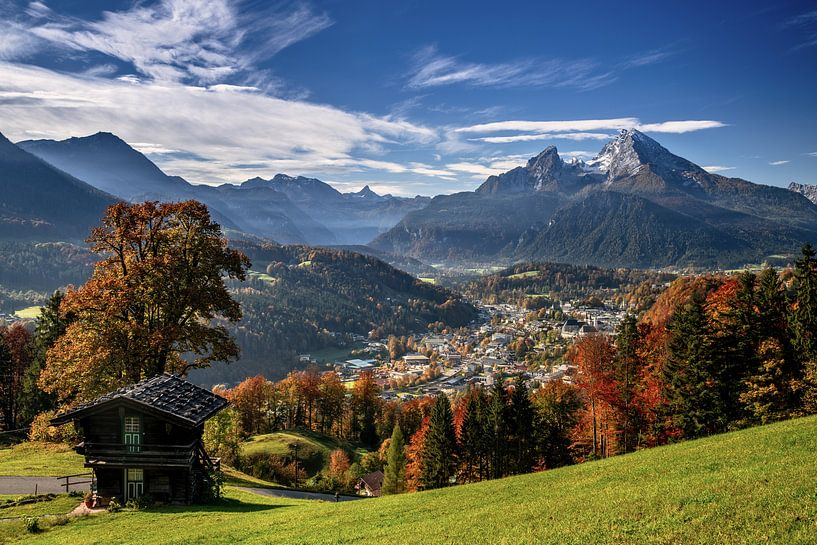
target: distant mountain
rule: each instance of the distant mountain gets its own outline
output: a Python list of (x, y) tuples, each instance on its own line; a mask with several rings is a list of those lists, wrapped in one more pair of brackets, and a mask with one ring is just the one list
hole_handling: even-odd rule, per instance
[(180, 177), (168, 176), (146, 157), (115, 135), (107, 132), (100, 132), (86, 137), (75, 137), (60, 141), (48, 140), (32, 140), (17, 142), (18, 146), (58, 168), (104, 191), (130, 201), (143, 200), (156, 197), (183, 196), (191, 186)]
[(813, 203), (817, 204), (817, 185), (802, 184), (793, 182), (791, 182), (788, 187), (789, 190), (797, 193), (801, 194), (807, 198)]
[(190, 184), (182, 178), (166, 174), (144, 155), (113, 134), (102, 132), (90, 136), (70, 138), (65, 140), (31, 140), (17, 143), (23, 148), (59, 169), (104, 191), (129, 201), (198, 199), (208, 205), (215, 219), (228, 229), (237, 230), (285, 243), (330, 245), (343, 244), (364, 244), (393, 226), (409, 212), (423, 207), (431, 200), (422, 196), (410, 199), (378, 195), (369, 189), (359, 193), (343, 194), (321, 180), (278, 174), (269, 180), (255, 177), (239, 185), (226, 184), (216, 187)]
[(283, 194), (309, 217), (323, 225), (332, 235), (332, 241), (319, 237), (307, 237), (308, 243), (322, 245), (358, 245), (367, 243), (375, 237), (391, 228), (410, 212), (421, 209), (427, 205), (431, 199), (426, 197), (405, 198), (388, 195), (380, 196), (367, 187), (361, 192), (343, 194), (328, 184), (318, 179), (299, 176), (295, 177), (277, 173), (272, 179), (266, 180), (257, 177), (244, 182), (238, 187), (242, 190), (255, 189), (270, 189)]
[(661, 267), (682, 265), (727, 266), (759, 261), (771, 254), (795, 252), (804, 241), (817, 241), (817, 206), (796, 192), (709, 173), (697, 165), (670, 152), (656, 141), (636, 130), (625, 130), (605, 145), (596, 157), (586, 162), (561, 160), (555, 147), (549, 147), (522, 167), (489, 178), (474, 192), (434, 198), (427, 208), (407, 215), (399, 224), (370, 244), (379, 250), (431, 260), (486, 262), (529, 260), (555, 260), (601, 266)]
[(115, 202), (116, 198), (97, 189), (59, 170), (15, 145), (0, 133), (0, 239), (11, 240), (78, 240), (86, 238), (91, 228), (98, 224), (107, 206)]

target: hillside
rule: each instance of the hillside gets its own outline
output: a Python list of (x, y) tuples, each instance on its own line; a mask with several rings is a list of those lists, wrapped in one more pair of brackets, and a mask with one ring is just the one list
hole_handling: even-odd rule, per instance
[(748, 543), (813, 544), (817, 506), (813, 477), (817, 469), (817, 416), (731, 433), (541, 473), (440, 490), (350, 503), (314, 503), (259, 496), (232, 490), (223, 505), (156, 509), (85, 518), (21, 540), (28, 544), (79, 543), (114, 545), (132, 543), (134, 534), (146, 545), (186, 543), (418, 543), (558, 543), (562, 544), (683, 543), (703, 544)]
[(421, 258), (443, 260), (450, 264), (511, 262), (522, 260), (545, 260), (613, 267), (730, 267), (760, 262), (770, 255), (793, 255), (804, 242), (817, 240), (817, 206), (798, 191), (752, 183), (742, 179), (719, 176), (671, 152), (638, 130), (625, 130), (605, 145), (593, 160), (564, 162), (552, 145), (524, 165), (488, 179), (475, 191), (434, 198), (427, 208), (407, 215), (399, 224), (370, 243), (379, 250)]
[(528, 263), (516, 264), (495, 274), (489, 274), (468, 282), (458, 288), (468, 297), (491, 304), (508, 303), (530, 308), (537, 308), (555, 301), (567, 301), (578, 298), (594, 298), (603, 300), (614, 295), (619, 304), (631, 304), (639, 308), (647, 308), (665, 284), (676, 278), (673, 274), (633, 269), (606, 269), (590, 266), (582, 266), (558, 263)]
[[(444, 288), (430, 285), (376, 258), (344, 250), (301, 246), (285, 246), (229, 231), (230, 245), (245, 252), (253, 263), (253, 271), (246, 282), (229, 282), (228, 287), (232, 295), (241, 304), (244, 316), (240, 322), (223, 324), (235, 335), (242, 352), (240, 361), (230, 365), (219, 365), (193, 373), (193, 379), (203, 383), (236, 382), (261, 371), (270, 378), (279, 378), (298, 364), (298, 353), (313, 352), (323, 348), (349, 346), (349, 333), (367, 335), (373, 329), (380, 328), (383, 335), (426, 331), (429, 323), (441, 321), (453, 326), (464, 325), (476, 317), (475, 309)], [(95, 258), (82, 246), (64, 243), (24, 243), (0, 241), (0, 312), (10, 313), (30, 306), (43, 304), (53, 290), (71, 284), (83, 284), (90, 275)]]
[(474, 307), (446, 289), (423, 282), (375, 258), (347, 251), (301, 246), (283, 246), (244, 239), (232, 242), (232, 246), (245, 252), (253, 262), (253, 272), (246, 282), (230, 282), (228, 288), (241, 305), (245, 317), (237, 324), (225, 324), (234, 333), (242, 351), (242, 361), (228, 366), (220, 365), (192, 373), (192, 379), (205, 384), (237, 381), (260, 372), (272, 379), (280, 376), (297, 364), (297, 354), (325, 347), (347, 345), (349, 333), (367, 336), (375, 328), (379, 336), (426, 331), (428, 324), (439, 321), (457, 327), (468, 323), (477, 316)]
[(115, 198), (63, 172), (16, 146), (0, 133), (0, 239), (20, 241), (25, 240), (69, 240), (84, 239), (91, 227), (97, 223), (107, 206), (115, 202)]

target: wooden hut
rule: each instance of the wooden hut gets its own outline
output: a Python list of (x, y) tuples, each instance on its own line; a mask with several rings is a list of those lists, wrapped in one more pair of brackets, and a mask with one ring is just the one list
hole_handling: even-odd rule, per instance
[(85, 456), (85, 466), (93, 470), (96, 481), (97, 496), (104, 498), (116, 497), (121, 502), (148, 494), (156, 501), (187, 504), (200, 500), (213, 485), (220, 471), (219, 460), (208, 457), (202, 442), (204, 422), (229, 404), (224, 398), (171, 374), (161, 374), (116, 390), (59, 415), (51, 421), (52, 425), (60, 425), (74, 421), (84, 441), (74, 449)]

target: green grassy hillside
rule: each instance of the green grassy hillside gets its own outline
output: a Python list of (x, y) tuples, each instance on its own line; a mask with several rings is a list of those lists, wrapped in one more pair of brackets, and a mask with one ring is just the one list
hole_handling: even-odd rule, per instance
[(84, 466), (84, 457), (76, 453), (68, 445), (56, 445), (48, 443), (28, 442), (5, 448), (0, 448), (0, 476), (62, 476), (82, 473), (88, 471)]
[(282, 431), (253, 437), (242, 445), (242, 455), (250, 455), (260, 453), (282, 456), (289, 456), (293, 453), (289, 446), (297, 443), (299, 464), (309, 477), (328, 467), (331, 451), (340, 448), (346, 451), (352, 459), (363, 452), (355, 449), (352, 445), (318, 433), (303, 431)]
[(176, 507), (85, 518), (24, 539), (26, 543), (144, 544), (391, 543), (553, 543), (571, 544), (674, 543), (718, 544), (727, 543), (813, 543), (817, 530), (817, 491), (814, 478), (817, 473), (817, 416), (776, 424), (542, 473), (436, 491), (348, 503), (314, 503), (257, 496), (231, 489), (224, 505), (186, 508)]

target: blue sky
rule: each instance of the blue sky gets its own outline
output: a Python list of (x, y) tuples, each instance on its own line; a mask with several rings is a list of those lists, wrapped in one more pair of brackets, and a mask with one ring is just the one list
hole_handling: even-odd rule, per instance
[(371, 1), (284, 2), (212, 0), (26, 2), (0, 0), (0, 131), (13, 140), (71, 137), (109, 130), (150, 156), (166, 171), (197, 183), (239, 182), (254, 176), (270, 177), (278, 172), (316, 176), (348, 191), (368, 184), (381, 193), (432, 195), (473, 189), (488, 175), (517, 166), (549, 144), (556, 145), (564, 157), (592, 157), (619, 128), (640, 127), (672, 151), (718, 173), (775, 185), (817, 181), (817, 2), (393, 2)]

